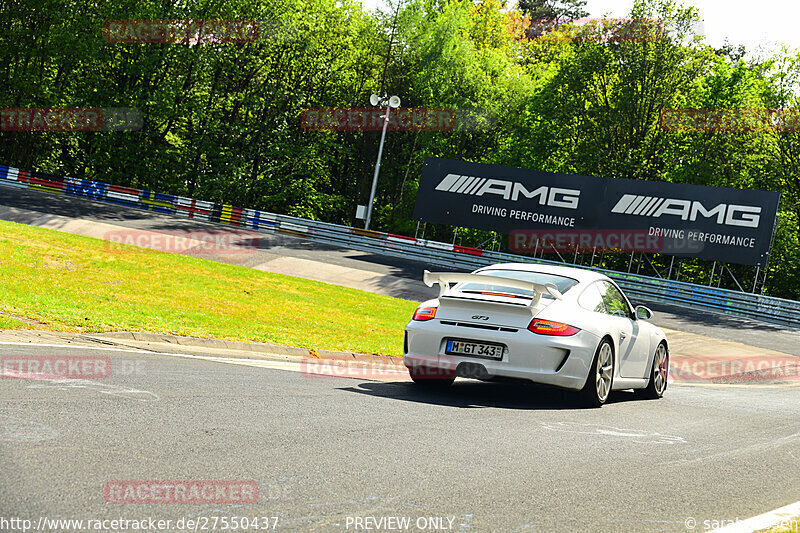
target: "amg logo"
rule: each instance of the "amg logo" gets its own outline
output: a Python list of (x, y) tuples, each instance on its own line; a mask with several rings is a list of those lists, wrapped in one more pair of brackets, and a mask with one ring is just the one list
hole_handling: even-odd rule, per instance
[(469, 195), (480, 196), (491, 194), (502, 196), (506, 200), (517, 201), (520, 195), (529, 199), (538, 199), (538, 204), (570, 209), (578, 209), (580, 190), (543, 186), (529, 192), (521, 183), (503, 180), (453, 174), (449, 174), (437, 185), (436, 190)]
[(611, 211), (613, 213), (643, 216), (658, 218), (664, 215), (678, 216), (685, 220), (696, 221), (699, 215), (705, 218), (711, 218), (715, 217), (718, 224), (725, 225), (758, 228), (760, 220), (761, 207), (730, 204), (719, 204), (709, 210), (700, 202), (687, 200), (662, 198), (628, 194), (624, 194)]

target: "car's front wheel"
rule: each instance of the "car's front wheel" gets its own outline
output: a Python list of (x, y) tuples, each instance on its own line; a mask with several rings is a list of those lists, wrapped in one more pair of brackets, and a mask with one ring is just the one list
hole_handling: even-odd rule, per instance
[(581, 391), (581, 395), (586, 405), (590, 407), (599, 407), (606, 403), (610, 394), (613, 383), (614, 365), (614, 354), (611, 342), (608, 338), (604, 338), (599, 345), (593, 360), (585, 385)]
[(662, 341), (656, 349), (653, 360), (648, 384), (646, 388), (636, 391), (636, 397), (643, 399), (658, 399), (662, 397), (667, 387), (667, 379), (669, 371), (669, 354), (665, 343)]

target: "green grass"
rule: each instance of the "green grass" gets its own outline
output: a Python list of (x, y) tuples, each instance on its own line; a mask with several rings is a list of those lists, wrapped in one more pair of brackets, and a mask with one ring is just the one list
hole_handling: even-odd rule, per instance
[[(154, 251), (56, 231), (0, 221), (0, 311), (40, 321), (46, 330), (74, 332), (141, 331), (262, 342), (317, 349), (340, 350), (389, 355), (401, 355), (403, 328), (415, 308), (412, 302), (324, 283), (174, 254)], [(0, 317), (0, 328), (20, 329), (32, 326), (8, 317)]]
[(780, 527), (772, 529), (766, 530), (767, 533), (800, 533), (800, 517), (790, 520), (785, 521), (791, 525), (787, 528), (782, 528)]
[(30, 325), (25, 322), (19, 320), (15, 318), (6, 316), (0, 315), (0, 330), (7, 329), (37, 329), (36, 326)]

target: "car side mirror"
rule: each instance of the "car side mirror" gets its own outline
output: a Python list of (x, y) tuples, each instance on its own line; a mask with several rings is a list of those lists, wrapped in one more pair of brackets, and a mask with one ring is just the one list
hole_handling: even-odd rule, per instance
[(653, 313), (648, 307), (639, 305), (641, 306), (636, 306), (635, 311), (636, 318), (639, 320), (648, 320), (653, 317)]

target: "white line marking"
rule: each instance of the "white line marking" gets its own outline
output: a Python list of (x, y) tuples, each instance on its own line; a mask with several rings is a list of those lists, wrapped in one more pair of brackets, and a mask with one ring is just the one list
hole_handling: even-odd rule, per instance
[(42, 347), (63, 348), (79, 350), (88, 350), (109, 351), (135, 353), (143, 355), (152, 354), (175, 356), (206, 359), (214, 359), (236, 361), (257, 361), (261, 359), (235, 358), (223, 358), (212, 356), (202, 356), (190, 354), (168, 352), (164, 352), (150, 349), (122, 348), (73, 345), (55, 344), (33, 343), (7, 342), (0, 340), (0, 345), (11, 345), (29, 347)]
[[(7, 345), (31, 347), (47, 347), (64, 348), (86, 350), (93, 350), (116, 351), (127, 352), (148, 353), (147, 350), (124, 349), (108, 347), (108, 348), (101, 347), (61, 344), (55, 344), (35, 343), (29, 342), (25, 343), (19, 342), (14, 342), (0, 341), (0, 345)], [(154, 352), (150, 351), (150, 353), (164, 353), (162, 352)]]
[[(718, 533), (750, 533), (771, 528), (777, 525), (796, 525), (800, 520), (800, 501), (786, 506), (767, 513), (723, 527), (723, 528), (713, 530)], [(794, 520), (794, 524), (790, 523)]]
[[(389, 369), (381, 368), (373, 371), (374, 375), (370, 375), (370, 366), (349, 365), (345, 362), (337, 366), (338, 360), (327, 363), (323, 358), (319, 364), (324, 365), (322, 370), (316, 371), (309, 368), (310, 362), (300, 362), (242, 359), (221, 358), (200, 356), (200, 358), (212, 361), (272, 369), (303, 373), (311, 378), (354, 379), (364, 381), (410, 381), (408, 371), (404, 369)], [(342, 370), (341, 374), (332, 368), (344, 368), (348, 366), (353, 366), (352, 374), (348, 375), (346, 370)]]
[(162, 354), (167, 355), (249, 366), (301, 373), (313, 378), (354, 379), (362, 381), (411, 381), (408, 371), (403, 368), (394, 369), (380, 368), (374, 371), (376, 375), (370, 376), (369, 374), (371, 367), (361, 365), (357, 362), (350, 362), (320, 359), (319, 364), (345, 367), (353, 366), (353, 375), (345, 373), (340, 374), (335, 371), (325, 370), (318, 372), (309, 369), (309, 364), (313, 364), (314, 360), (300, 361), (278, 361), (266, 359), (251, 359), (204, 356), (188, 354)]
[[(288, 361), (254, 358), (241, 358), (210, 356), (147, 350), (77, 346), (71, 345), (6, 342), (0, 340), (0, 345), (12, 345), (30, 347), (43, 347), (66, 348), (80, 350), (94, 350), (133, 353), (141, 355), (163, 355), (235, 364), (303, 373), (309, 373), (303, 366), (303, 362)], [(355, 379), (370, 381), (384, 381), (366, 376), (351, 375), (353, 376), (321, 373), (313, 377), (330, 378)], [(397, 374), (397, 380), (406, 381), (410, 379), (406, 370), (399, 368), (397, 370), (391, 369), (380, 369), (379, 374)], [(322, 363), (329, 360), (321, 359)], [(335, 365), (337, 361), (329, 363)], [(342, 362), (345, 366), (349, 362)], [(359, 364), (355, 362), (355, 367)]]
[(28, 385), (28, 388), (53, 388), (62, 390), (79, 389), (93, 390), (101, 394), (106, 394), (139, 401), (160, 401), (160, 397), (155, 393), (148, 391), (130, 387), (126, 387), (104, 383), (89, 382), (88, 380), (72, 379), (62, 379), (60, 380), (35, 380), (38, 381), (46, 381), (50, 383), (36, 383)]
[(788, 444), (792, 444), (800, 438), (800, 432), (777, 438), (772, 437), (765, 441), (708, 455), (704, 456), (694, 457), (690, 459), (680, 459), (666, 463), (667, 466), (675, 466), (707, 461), (713, 459), (766, 451), (777, 449)]
[(545, 422), (539, 423), (544, 429), (569, 433), (631, 438), (640, 442), (644, 442), (658, 444), (666, 444), (687, 443), (683, 437), (663, 434), (644, 430), (624, 429), (604, 425), (588, 424), (573, 422), (557, 422), (553, 423)]

